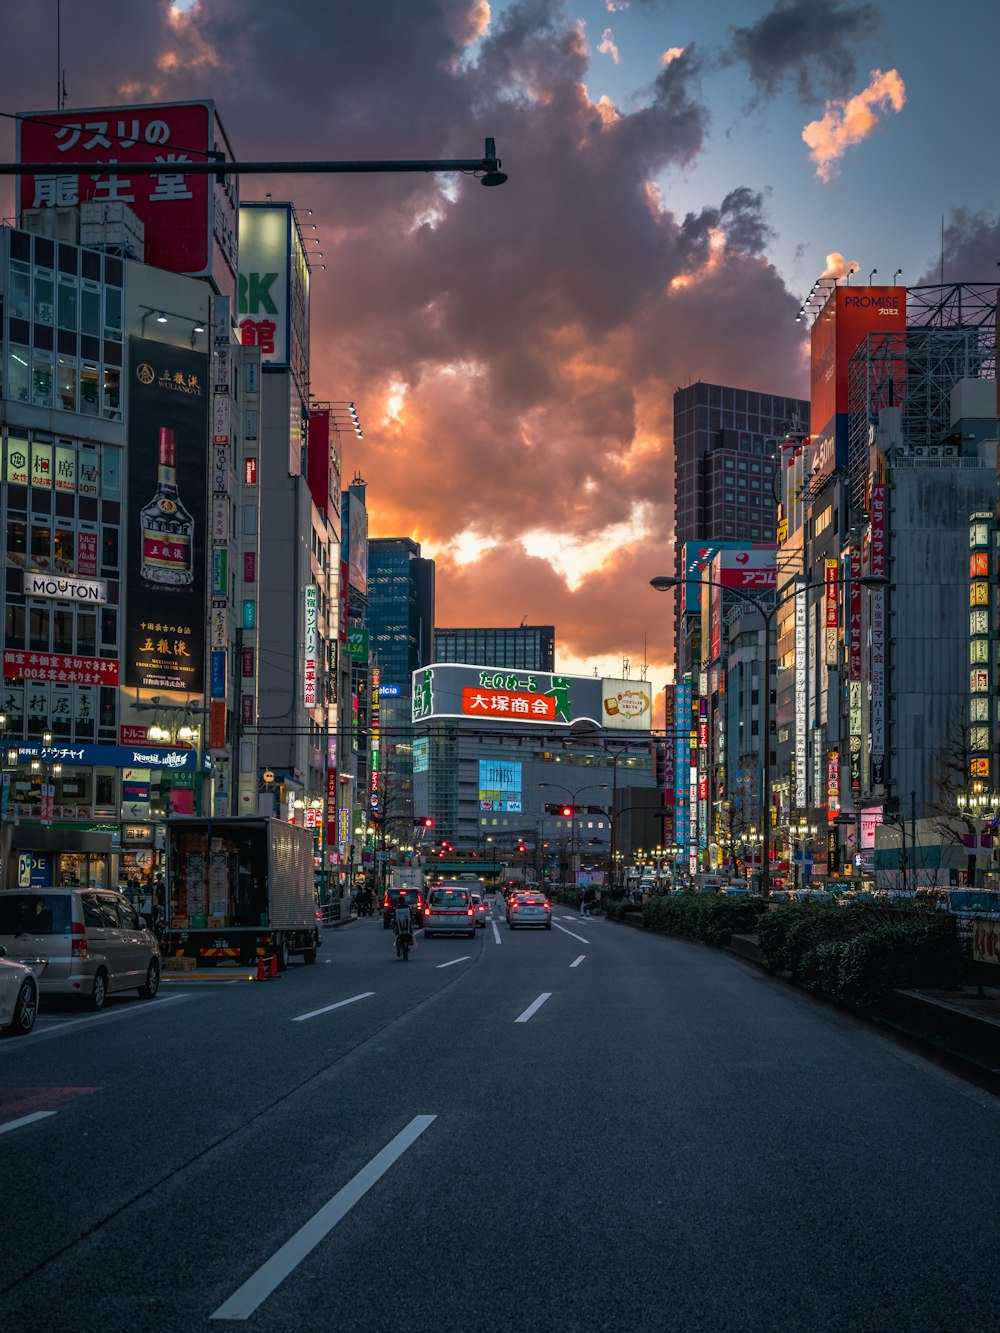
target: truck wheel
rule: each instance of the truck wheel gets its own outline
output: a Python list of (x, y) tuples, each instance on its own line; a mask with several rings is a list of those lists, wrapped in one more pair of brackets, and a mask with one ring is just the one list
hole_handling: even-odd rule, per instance
[(282, 936), (277, 944), (276, 949), (278, 971), (283, 972), (287, 970), (290, 958), (290, 950), (287, 937)]
[(303, 959), (306, 964), (315, 964), (317, 960), (317, 949), (314, 947), (310, 947), (303, 952)]

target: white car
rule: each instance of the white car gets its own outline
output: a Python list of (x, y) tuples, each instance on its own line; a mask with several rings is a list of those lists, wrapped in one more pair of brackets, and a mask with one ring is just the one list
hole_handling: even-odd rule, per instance
[(478, 892), (472, 892), (472, 903), (475, 910), (475, 918), (477, 927), (485, 928), (488, 917), (488, 910), (486, 901), (484, 896)]
[(30, 968), (5, 957), (6, 950), (0, 945), (0, 1030), (22, 1035), (30, 1032), (34, 1026), (38, 1007), (38, 985)]

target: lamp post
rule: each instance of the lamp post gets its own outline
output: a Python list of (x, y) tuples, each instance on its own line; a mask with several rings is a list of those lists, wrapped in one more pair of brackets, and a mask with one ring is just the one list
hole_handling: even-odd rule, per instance
[(577, 885), (578, 872), (576, 866), (576, 820), (577, 812), (576, 805), (578, 795), (583, 792), (594, 789), (608, 790), (608, 784), (588, 784), (574, 790), (560, 784), (546, 783), (538, 783), (539, 788), (555, 788), (567, 792), (571, 797), (570, 806), (571, 836), (570, 841), (570, 870), (573, 886)]
[[(656, 576), (648, 582), (657, 591), (670, 591), (685, 582), (697, 583), (703, 586), (714, 587), (732, 595), (755, 610), (764, 621), (764, 676), (761, 748), (761, 816), (762, 840), (760, 894), (766, 898), (770, 893), (771, 817), (772, 784), (771, 763), (771, 670), (773, 658), (772, 629), (777, 611), (791, 598), (814, 589), (825, 588), (828, 581), (796, 582), (785, 596), (767, 602), (744, 591), (707, 578), (685, 580), (677, 576)], [(862, 575), (859, 581), (861, 586), (871, 589), (884, 589), (890, 583), (886, 575)], [(839, 578), (830, 582), (843, 583)]]
[[(1000, 793), (986, 789), (982, 782), (974, 781), (969, 789), (958, 793), (956, 797), (956, 804), (962, 818), (972, 825), (975, 844), (970, 853), (969, 862), (970, 887), (976, 887), (978, 852), (983, 830), (988, 823), (995, 819), (1000, 808)], [(911, 856), (915, 868), (916, 862), (912, 847)], [(990, 854), (990, 866), (994, 858), (992, 848)]]
[(794, 859), (794, 845), (797, 841), (801, 848), (801, 862), (795, 860), (795, 886), (797, 890), (804, 886), (805, 877), (805, 862), (806, 844), (817, 836), (818, 829), (816, 824), (810, 824), (801, 819), (797, 825), (789, 825), (789, 835), (792, 842)]

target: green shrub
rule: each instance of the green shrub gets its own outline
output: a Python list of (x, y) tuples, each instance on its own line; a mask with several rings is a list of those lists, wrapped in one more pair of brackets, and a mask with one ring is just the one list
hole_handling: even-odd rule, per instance
[(760, 898), (744, 897), (729, 899), (712, 895), (685, 895), (651, 897), (642, 909), (643, 926), (651, 930), (681, 935), (719, 946), (728, 944), (733, 933), (755, 933), (760, 916), (767, 911), (766, 904)]

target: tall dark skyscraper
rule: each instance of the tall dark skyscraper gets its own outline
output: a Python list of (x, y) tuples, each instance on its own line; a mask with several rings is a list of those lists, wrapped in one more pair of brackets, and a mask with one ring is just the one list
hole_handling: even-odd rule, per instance
[(434, 661), (451, 662), (550, 672), (554, 670), (555, 644), (554, 626), (522, 626), (515, 628), (454, 628), (434, 629)]
[(431, 660), (434, 607), (434, 562), (420, 557), (420, 545), (409, 538), (378, 538), (369, 540), (367, 591), (368, 602), (367, 621), (370, 633), (370, 651), (377, 658), (383, 685), (397, 685), (409, 697), (411, 673)]
[[(809, 401), (699, 381), (674, 392), (675, 574), (682, 575), (684, 543), (741, 542), (775, 542), (777, 516), (775, 482), (779, 466), (779, 444), (790, 434), (809, 434)], [(686, 626), (681, 623), (680, 596), (675, 602), (675, 660), (679, 676), (691, 664), (685, 660)]]
[(379, 701), (382, 760), (383, 815), (387, 837), (412, 835), (412, 793), (413, 771), (412, 730), (410, 717), (412, 672), (432, 661), (435, 573), (434, 561), (420, 557), (420, 545), (409, 538), (379, 538), (368, 540), (367, 614), (372, 662), (377, 662), (380, 674)]

